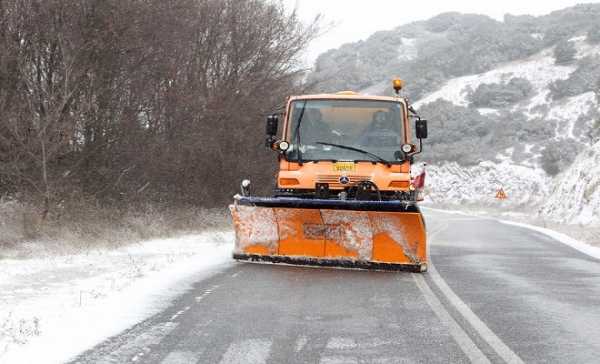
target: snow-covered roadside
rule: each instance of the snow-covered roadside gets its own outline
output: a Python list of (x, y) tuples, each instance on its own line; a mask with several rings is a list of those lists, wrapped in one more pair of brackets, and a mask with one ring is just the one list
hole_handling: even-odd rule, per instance
[(232, 232), (207, 232), (202, 234), (170, 239), (152, 240), (113, 250), (97, 250), (82, 254), (18, 260), (0, 260), (0, 363), (58, 363), (63, 362), (103, 340), (141, 321), (164, 308), (177, 296), (190, 288), (191, 284), (229, 266), (234, 237)]

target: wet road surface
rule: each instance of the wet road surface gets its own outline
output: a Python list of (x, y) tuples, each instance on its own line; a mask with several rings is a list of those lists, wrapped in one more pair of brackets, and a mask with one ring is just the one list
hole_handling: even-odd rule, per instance
[(493, 220), (426, 210), (432, 264), (428, 273), (374, 272), (239, 263), (195, 284), (194, 288), (174, 301), (171, 307), (80, 355), (73, 363), (416, 363), (549, 363), (600, 363), (600, 262), (535, 231), (504, 224)]

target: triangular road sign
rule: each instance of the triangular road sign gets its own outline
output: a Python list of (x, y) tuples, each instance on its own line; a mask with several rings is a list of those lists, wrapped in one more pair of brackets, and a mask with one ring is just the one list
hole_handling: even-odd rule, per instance
[(507, 196), (503, 188), (500, 188), (497, 192), (495, 198), (498, 199), (502, 200), (507, 199)]

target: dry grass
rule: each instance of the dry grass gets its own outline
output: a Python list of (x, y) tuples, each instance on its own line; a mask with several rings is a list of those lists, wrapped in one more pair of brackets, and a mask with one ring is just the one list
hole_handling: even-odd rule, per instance
[(46, 220), (41, 219), (40, 209), (28, 204), (8, 199), (0, 200), (0, 257), (25, 257), (75, 253), (96, 248), (112, 248), (154, 238), (170, 237), (210, 230), (222, 230), (230, 227), (230, 217), (226, 208), (216, 209), (206, 209), (194, 207), (177, 208), (161, 207), (150, 205), (131, 207), (121, 209), (97, 206), (89, 203), (79, 203), (61, 206), (53, 211)]

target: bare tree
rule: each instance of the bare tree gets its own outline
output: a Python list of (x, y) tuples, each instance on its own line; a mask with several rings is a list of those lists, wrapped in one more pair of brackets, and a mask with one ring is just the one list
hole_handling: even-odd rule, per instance
[(294, 12), (287, 13), (281, 4), (260, 0), (108, 0), (100, 2), (89, 0), (0, 0), (0, 166), (0, 192), (31, 192), (41, 198), (44, 217), (51, 208), (52, 203), (76, 195), (103, 201), (150, 199), (162, 201), (214, 204), (227, 200), (243, 176), (254, 175), (265, 189), (270, 185), (269, 177), (263, 171), (272, 164), (272, 156), (261, 150), (263, 116), (301, 86), (302, 70), (298, 61), (301, 52), (318, 32), (318, 21), (304, 26)]

